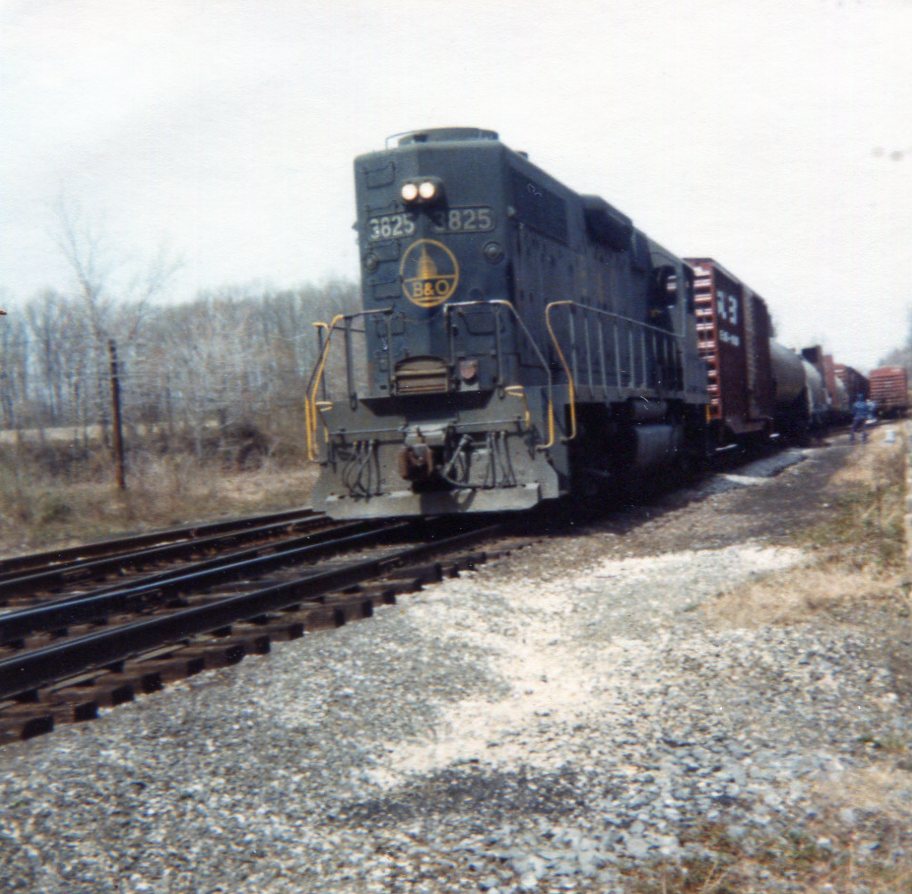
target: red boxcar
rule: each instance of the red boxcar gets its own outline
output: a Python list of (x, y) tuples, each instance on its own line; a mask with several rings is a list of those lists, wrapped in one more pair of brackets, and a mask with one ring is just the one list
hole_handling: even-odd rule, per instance
[(908, 408), (908, 378), (906, 368), (899, 366), (889, 366), (876, 369), (871, 372), (869, 378), (870, 389), (869, 394), (870, 399), (876, 403), (878, 415), (886, 417), (905, 415)]
[(695, 271), (695, 295), (699, 353), (708, 365), (710, 403), (708, 411), (715, 424), (720, 442), (751, 434), (765, 435), (771, 430), (775, 397), (769, 345), (771, 325), (765, 301), (715, 260), (708, 258), (686, 258)]

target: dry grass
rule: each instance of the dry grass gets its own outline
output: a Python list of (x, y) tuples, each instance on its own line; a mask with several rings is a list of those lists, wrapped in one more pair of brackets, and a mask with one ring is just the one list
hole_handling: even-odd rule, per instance
[(894, 573), (882, 572), (875, 577), (861, 570), (833, 568), (832, 563), (814, 564), (772, 573), (742, 587), (725, 592), (703, 609), (716, 627), (754, 628), (770, 624), (796, 624), (808, 621), (821, 612), (829, 612), (853, 602), (890, 598), (896, 592), (897, 578)]
[(832, 784), (832, 780), (819, 791), (819, 795), (836, 808), (844, 807), (865, 810), (876, 810), (888, 820), (912, 829), (912, 774), (907, 770), (899, 769), (894, 761), (898, 755), (908, 755), (908, 746), (898, 739), (883, 741), (871, 740), (888, 759), (863, 768), (846, 770), (838, 777), (838, 784)]
[(107, 469), (86, 467), (77, 479), (59, 480), (26, 463), (0, 465), (0, 556), (73, 544), (131, 532), (238, 515), (307, 505), (316, 475), (314, 464), (292, 465), (289, 469), (267, 460), (260, 469), (242, 472), (224, 470), (219, 462), (204, 462), (183, 454), (163, 456), (142, 455), (134, 457), (129, 467), (127, 492), (118, 491)]
[[(819, 784), (815, 800), (821, 807), (820, 815), (806, 826), (775, 837), (733, 840), (723, 823), (703, 823), (682, 837), (682, 843), (698, 844), (715, 856), (641, 868), (628, 873), (629, 891), (636, 894), (736, 894), (768, 890), (787, 880), (793, 890), (813, 894), (907, 894), (912, 891), (912, 865), (908, 853), (908, 830), (912, 821), (912, 774), (882, 762), (866, 768), (845, 771), (838, 779)], [(840, 811), (846, 809), (869, 818), (861, 825), (847, 825), (839, 820)]]
[(710, 622), (720, 627), (755, 627), (767, 624), (792, 624), (806, 622), (821, 613), (832, 613), (851, 604), (896, 598), (905, 575), (904, 513), (905, 509), (905, 438), (887, 445), (882, 429), (877, 431), (869, 444), (853, 452), (845, 466), (831, 479), (834, 492), (827, 519), (803, 532), (797, 544), (807, 550), (807, 561), (798, 567), (771, 573), (722, 594), (703, 608)]
[(753, 843), (748, 848), (732, 840), (723, 825), (707, 823), (694, 830), (687, 840), (698, 843), (717, 855), (711, 859), (692, 859), (671, 865), (665, 864), (628, 873), (624, 890), (634, 894), (756, 894), (769, 889), (782, 890), (781, 884), (787, 881), (790, 890), (807, 894), (848, 894), (854, 892), (869, 894), (906, 894), (912, 890), (912, 868), (906, 860), (893, 860), (889, 845), (901, 830), (895, 825), (880, 823), (878, 831), (883, 853), (874, 857), (851, 832), (835, 836), (831, 834), (832, 820), (828, 817), (819, 819), (815, 828)]

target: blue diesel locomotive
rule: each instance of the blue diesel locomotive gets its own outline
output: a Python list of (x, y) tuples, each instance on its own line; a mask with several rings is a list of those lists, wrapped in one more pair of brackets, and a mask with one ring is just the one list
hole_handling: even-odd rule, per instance
[(561, 495), (600, 488), (704, 456), (707, 450), (707, 374), (697, 343), (693, 271), (686, 263), (653, 241), (601, 197), (576, 194), (484, 129), (450, 128), (409, 133), (390, 148), (355, 159), (357, 229), (362, 267), (362, 309), (321, 325), (322, 346), (306, 398), (309, 450), (322, 466), (313, 505), (336, 518), (423, 515), (525, 509)]

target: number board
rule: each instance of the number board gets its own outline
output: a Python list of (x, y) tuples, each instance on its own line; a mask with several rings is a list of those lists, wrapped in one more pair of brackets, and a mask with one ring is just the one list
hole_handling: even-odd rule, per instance
[[(429, 211), (430, 232), (435, 235), (486, 232), (494, 229), (493, 215), (490, 206), (473, 206)], [(384, 215), (369, 217), (367, 221), (367, 236), (369, 242), (377, 242), (411, 236), (416, 233), (416, 214), (412, 212), (401, 212)]]
[(484, 232), (494, 229), (493, 217), (490, 207), (482, 206), (434, 210), (430, 213), (431, 229), (436, 234), (450, 234)]
[(372, 217), (368, 218), (367, 224), (368, 240), (374, 242), (414, 235), (416, 231), (415, 214), (408, 212), (404, 212)]

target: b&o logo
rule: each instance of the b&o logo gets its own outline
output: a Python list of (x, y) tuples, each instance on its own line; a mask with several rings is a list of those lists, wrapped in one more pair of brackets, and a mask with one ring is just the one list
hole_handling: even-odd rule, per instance
[(458, 263), (452, 251), (439, 241), (428, 239), (418, 239), (407, 248), (401, 260), (400, 271), (404, 296), (417, 305), (428, 309), (444, 302), (454, 293), (459, 281), (459, 268)]

